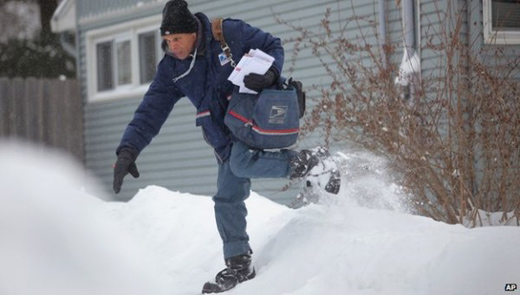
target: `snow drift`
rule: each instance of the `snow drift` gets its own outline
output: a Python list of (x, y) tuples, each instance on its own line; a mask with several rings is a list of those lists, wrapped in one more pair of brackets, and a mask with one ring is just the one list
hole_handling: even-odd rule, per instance
[[(223, 266), (220, 241), (214, 222), (212, 201), (209, 197), (173, 192), (160, 187), (150, 186), (142, 190), (128, 203), (107, 202), (92, 196), (103, 197), (99, 191), (89, 189), (89, 194), (83, 190), (88, 176), (73, 162), (53, 152), (4, 143), (0, 148), (0, 284), (0, 295), (147, 294), (199, 294), (203, 283), (213, 277)], [(264, 295), (343, 294), (472, 294), (504, 294), (505, 283), (520, 283), (520, 229), (516, 227), (491, 227), (471, 229), (456, 225), (449, 225), (406, 213), (397, 200), (402, 196), (391, 183), (382, 180), (385, 171), (376, 169), (381, 177), (360, 173), (353, 169), (345, 172), (347, 182), (338, 196), (325, 198), (322, 203), (295, 210), (272, 202), (254, 193), (248, 200), (248, 219), (257, 277), (228, 292), (232, 294)], [(366, 160), (370, 155), (360, 153), (355, 155), (346, 155), (348, 159)]]

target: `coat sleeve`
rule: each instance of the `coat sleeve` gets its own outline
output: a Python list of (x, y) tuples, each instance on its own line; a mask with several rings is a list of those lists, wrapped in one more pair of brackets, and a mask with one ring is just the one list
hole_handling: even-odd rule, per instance
[[(228, 35), (235, 36), (241, 40), (233, 40), (236, 42), (240, 42), (242, 49), (242, 54), (248, 53), (250, 49), (259, 49), (275, 58), (273, 65), (278, 71), (278, 74), (281, 74), (284, 61), (284, 50), (280, 38), (276, 37), (271, 34), (260, 29), (252, 26), (245, 22), (240, 20), (236, 20), (228, 19), (229, 23), (228, 30), (240, 30), (239, 35), (234, 32), (225, 32), (224, 35), (226, 39)], [(237, 64), (238, 60), (236, 60)]]
[(159, 64), (153, 81), (140, 104), (134, 114), (133, 118), (126, 128), (120, 143), (116, 151), (117, 154), (122, 148), (127, 147), (133, 148), (139, 153), (145, 148), (158, 133), (172, 110), (176, 102), (185, 95), (174, 85), (169, 74), (167, 63), (164, 58)]

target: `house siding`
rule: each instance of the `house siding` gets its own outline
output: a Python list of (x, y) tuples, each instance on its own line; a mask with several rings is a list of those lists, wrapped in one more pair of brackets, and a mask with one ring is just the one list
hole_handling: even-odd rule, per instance
[(97, 18), (102, 17), (106, 15), (113, 15), (114, 13), (127, 11), (133, 9), (137, 9), (142, 10), (144, 6), (145, 9), (152, 6), (158, 7), (163, 5), (163, 1), (151, 0), (113, 0), (109, 1), (101, 0), (76, 0), (77, 10), (77, 17), (83, 21), (89, 18)]
[[(446, 59), (442, 51), (432, 49), (432, 45), (435, 46), (445, 44), (452, 37), (451, 33), (457, 33), (457, 38), (461, 45), (468, 49), (474, 60), (480, 63), (488, 69), (496, 70), (495, 74), (499, 74), (508, 71), (503, 71), (504, 67), (510, 68), (514, 61), (518, 61), (518, 57), (520, 52), (520, 45), (499, 45), (487, 44), (484, 42), (483, 29), (483, 0), (418, 0), (419, 7), (420, 51), (422, 74), (423, 77), (441, 77), (445, 71)], [(520, 79), (520, 75), (519, 71), (515, 71), (513, 77)], [(465, 66), (470, 70), (472, 65), (468, 64)]]
[(431, 0), (429, 1), (420, 1), (419, 6), (419, 31), (420, 41), (419, 48), (421, 64), (421, 73), (422, 77), (440, 77), (443, 72), (444, 57), (440, 55), (438, 51), (432, 49), (433, 46), (438, 46), (444, 42), (442, 35), (445, 30), (444, 29), (445, 15), (442, 13), (445, 8), (444, 1)]
[(494, 70), (494, 74), (501, 75), (501, 73), (509, 73), (509, 71), (504, 71), (504, 66), (510, 70), (512, 65), (517, 65), (515, 71), (512, 71), (511, 77), (520, 80), (520, 73), (518, 64), (520, 53), (520, 44), (510, 45), (501, 45), (485, 44), (483, 33), (483, 1), (467, 0), (468, 4), (470, 8), (468, 16), (469, 20), (469, 25), (471, 29), (471, 37), (470, 39), (479, 57), (479, 60), (486, 68)]

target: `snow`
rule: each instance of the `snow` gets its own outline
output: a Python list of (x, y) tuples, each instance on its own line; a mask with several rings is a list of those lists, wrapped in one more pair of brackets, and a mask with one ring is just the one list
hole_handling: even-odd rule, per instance
[[(143, 189), (128, 203), (102, 201), (103, 193), (95, 188), (94, 181), (71, 160), (56, 152), (13, 143), (2, 143), (0, 149), (0, 295), (149, 294), (199, 294), (203, 283), (213, 277), (223, 266), (220, 241), (213, 218), (213, 205), (210, 197), (176, 192), (152, 185)], [(385, 171), (377, 169), (381, 163), (367, 159), (367, 154), (345, 155), (353, 163), (372, 165), (381, 177), (348, 171), (349, 181), (336, 197), (327, 196), (319, 203), (295, 210), (275, 203), (255, 193), (247, 200), (249, 212), (248, 219), (257, 277), (228, 292), (232, 294), (264, 295), (345, 294), (433, 294), (504, 294), (505, 283), (520, 283), (520, 229), (516, 227), (488, 227), (469, 229), (459, 225), (449, 225), (407, 213), (398, 206), (377, 206), (381, 202), (367, 203), (365, 199), (388, 189), (384, 198), (396, 199), (401, 193), (387, 181), (381, 182)], [(356, 195), (360, 193), (365, 195), (360, 200)]]
[(395, 79), (395, 83), (404, 86), (406, 86), (410, 84), (413, 75), (420, 73), (420, 60), (421, 60), (416, 52), (412, 52), (405, 47), (403, 51), (403, 55), (401, 63), (399, 68), (398, 75)]

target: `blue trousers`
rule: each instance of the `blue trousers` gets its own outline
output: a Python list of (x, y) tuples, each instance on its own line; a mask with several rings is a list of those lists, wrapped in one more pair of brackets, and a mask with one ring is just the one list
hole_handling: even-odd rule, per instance
[(217, 191), (216, 195), (213, 197), (216, 222), (218, 230), (223, 242), (223, 250), (225, 259), (235, 256), (252, 252), (249, 242), (249, 237), (246, 231), (247, 225), (246, 219), (247, 213), (247, 209), (244, 201), (249, 197), (251, 185), (251, 178), (287, 178), (290, 173), (290, 160), (296, 156), (297, 152), (290, 150), (282, 150), (274, 152), (252, 149), (240, 142), (233, 143), (231, 154), (228, 160), (220, 164), (218, 168)]

